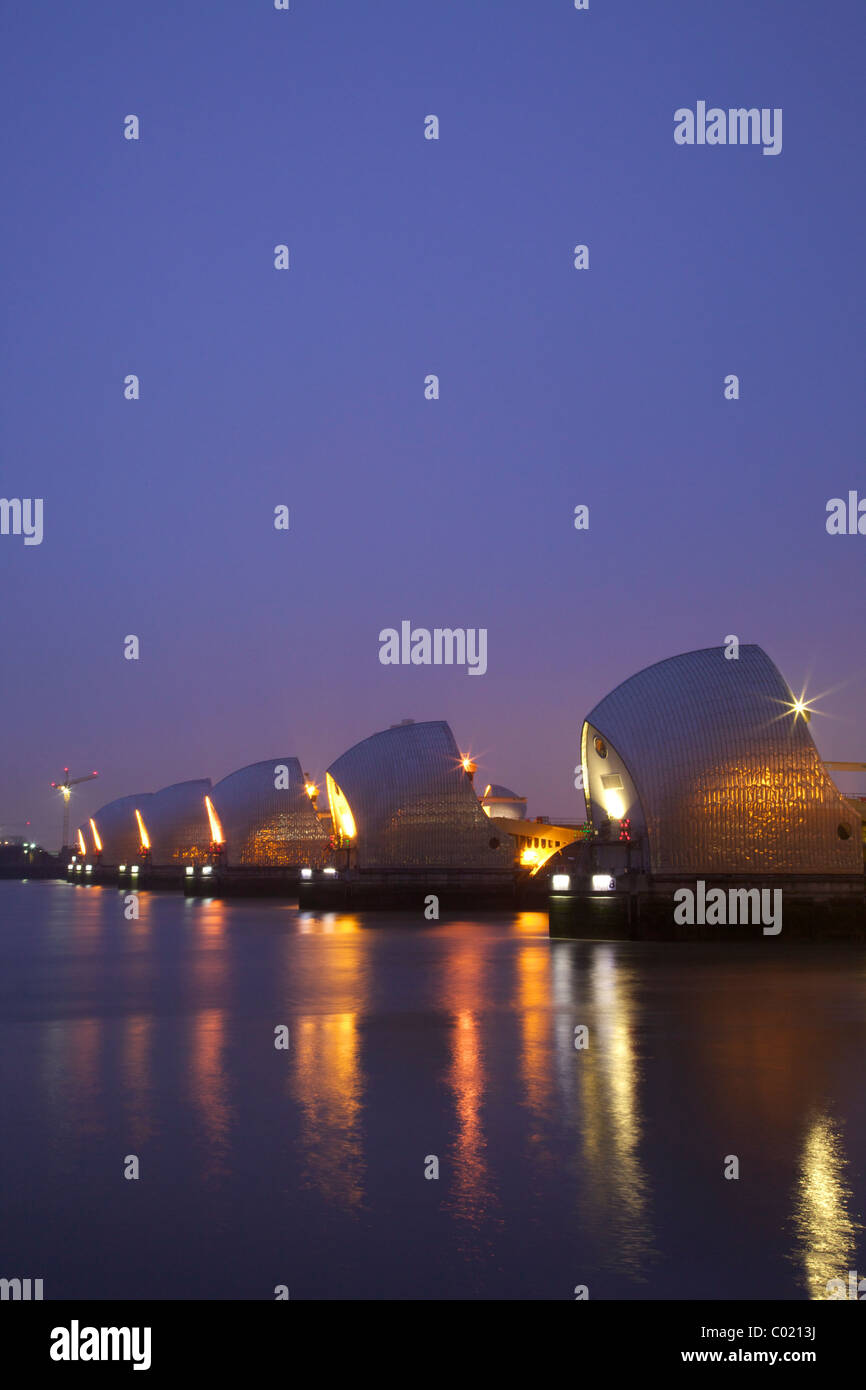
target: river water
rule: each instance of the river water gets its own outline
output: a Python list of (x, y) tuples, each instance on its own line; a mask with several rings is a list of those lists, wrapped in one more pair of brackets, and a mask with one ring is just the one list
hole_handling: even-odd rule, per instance
[[(295, 905), (141, 893), (138, 920), (125, 920), (123, 895), (99, 886), (4, 882), (0, 884), (0, 1201), (3, 1277), (43, 1278), (45, 1298), (272, 1298), (280, 1285), (294, 1298), (572, 1298), (580, 1285), (594, 1298), (822, 1298), (830, 1278), (866, 1277), (866, 949), (786, 944), (783, 938), (729, 945), (550, 942), (544, 914), (521, 913), (429, 922), (419, 913), (348, 915), (300, 912)], [(288, 1028), (288, 1048), (275, 1048), (279, 1028)]]

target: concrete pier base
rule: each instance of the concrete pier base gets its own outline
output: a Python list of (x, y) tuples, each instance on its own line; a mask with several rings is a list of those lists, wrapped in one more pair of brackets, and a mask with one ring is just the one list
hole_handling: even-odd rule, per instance
[(706, 893), (713, 889), (779, 891), (781, 931), (765, 930), (764, 921), (684, 922), (675, 921), (676, 891), (687, 887), (697, 895), (698, 879), (653, 879), (637, 891), (552, 893), (548, 904), (550, 936), (587, 940), (686, 941), (780, 940), (839, 941), (866, 940), (866, 887), (862, 874), (823, 879), (801, 876), (751, 878), (715, 876), (704, 879)]

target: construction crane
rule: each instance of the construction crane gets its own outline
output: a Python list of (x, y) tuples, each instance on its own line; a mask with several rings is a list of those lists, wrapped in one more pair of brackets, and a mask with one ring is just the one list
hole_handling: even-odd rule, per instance
[(63, 830), (62, 851), (67, 850), (69, 843), (69, 803), (72, 787), (78, 784), (92, 780), (98, 776), (98, 772), (94, 771), (86, 776), (73, 779), (69, 778), (69, 767), (64, 769), (64, 777), (62, 781), (52, 782), (50, 786), (59, 791), (63, 799)]

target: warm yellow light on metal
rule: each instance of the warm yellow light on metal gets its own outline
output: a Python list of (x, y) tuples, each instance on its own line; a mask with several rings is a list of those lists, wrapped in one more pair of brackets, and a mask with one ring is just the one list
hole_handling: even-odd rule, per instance
[(309, 797), (312, 798), (318, 795), (319, 789), (315, 783), (307, 782), (305, 785), (305, 790)]
[(622, 797), (618, 791), (610, 790), (602, 791), (601, 795), (607, 814), (613, 819), (622, 820), (625, 815), (625, 805)]
[(69, 802), (71, 795), (71, 786), (63, 785), (59, 788), (61, 792), (65, 801)]
[(135, 815), (138, 826), (140, 838), (140, 844), (142, 849), (151, 849), (150, 841), (142, 818), (140, 812), (136, 808)]
[(205, 804), (209, 821), (212, 843), (217, 844), (224, 844), (224, 834), (218, 817), (209, 796), (204, 796)]
[(527, 847), (521, 852), (520, 859), (521, 866), (530, 868), (533, 877), (547, 860), (556, 852), (554, 847), (542, 848)]
[(350, 839), (355, 837), (357, 832), (354, 819), (346, 797), (330, 775), (326, 772), (326, 790), (334, 827), (339, 830), (341, 834)]
[(82, 830), (79, 828), (77, 832), (80, 850), (82, 854), (86, 856), (87, 851)]
[(90, 818), (89, 822), (91, 830), (94, 846), (96, 852), (101, 852), (103, 847), (94, 819)]

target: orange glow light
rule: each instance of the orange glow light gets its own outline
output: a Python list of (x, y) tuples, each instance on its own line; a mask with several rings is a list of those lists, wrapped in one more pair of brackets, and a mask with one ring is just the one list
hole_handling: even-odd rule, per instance
[(357, 832), (354, 819), (346, 797), (330, 775), (326, 772), (326, 784), (327, 794), (333, 820), (334, 829), (339, 829), (341, 834), (350, 839), (354, 838)]
[(210, 825), (211, 839), (214, 844), (221, 844), (225, 843), (223, 831), (221, 825), (209, 796), (204, 798)]
[(142, 818), (140, 812), (136, 808), (135, 813), (139, 831), (141, 848), (148, 851), (151, 847), (150, 841)]
[(90, 818), (89, 823), (90, 824), (95, 851), (98, 853), (102, 851), (103, 846), (95, 823), (93, 818)]
[(80, 851), (85, 858), (87, 854), (86, 846), (82, 830), (79, 828), (77, 832), (78, 836)]
[(521, 866), (530, 868), (533, 877), (555, 851), (553, 847), (541, 848), (526, 847), (521, 853), (520, 860)]

